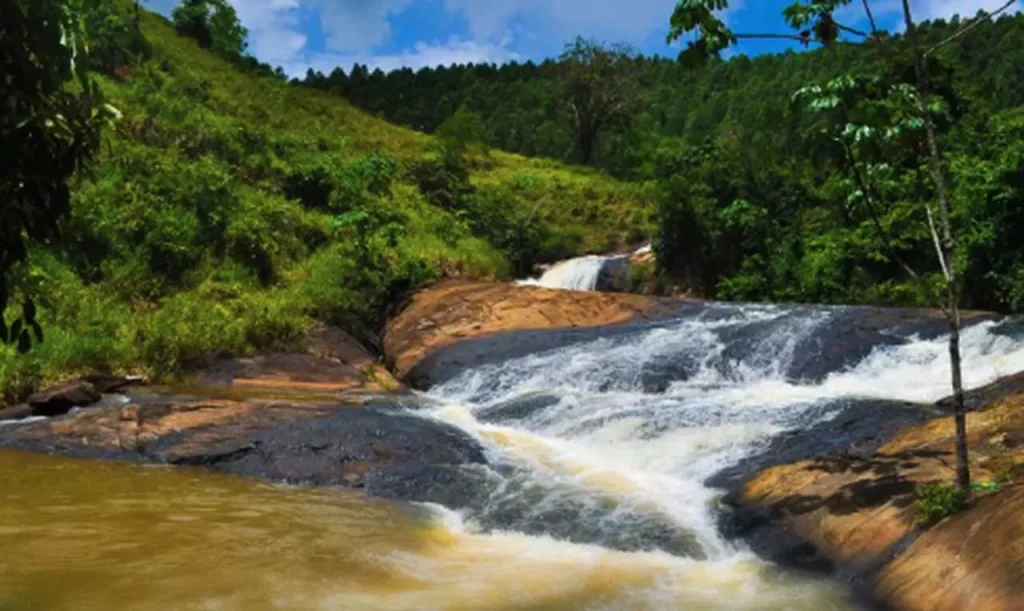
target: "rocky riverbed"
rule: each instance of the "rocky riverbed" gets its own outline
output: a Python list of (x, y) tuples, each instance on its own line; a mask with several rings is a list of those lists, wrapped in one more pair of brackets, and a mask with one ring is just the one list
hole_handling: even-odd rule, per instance
[[(572, 292), (482, 283), (448, 282), (422, 292), (388, 325), (384, 345), (393, 374), (340, 329), (318, 328), (305, 352), (213, 361), (176, 387), (123, 387), (128, 380), (92, 378), (63, 385), (5, 413), (10, 417), (49, 416), (0, 428), (0, 446), (59, 454), (201, 467), (292, 484), (355, 488), (384, 498), (431, 502), (462, 511), (484, 529), (515, 532), (626, 551), (665, 551), (703, 561), (729, 555), (722, 542), (733, 538), (775, 564), (833, 575), (858, 593), (863, 604), (901, 609), (1023, 609), (1024, 494), (1014, 484), (1024, 462), (1024, 377), (1010, 376), (980, 387), (969, 396), (975, 478), (1001, 482), (997, 491), (978, 496), (967, 511), (928, 529), (915, 525), (913, 504), (920, 485), (952, 479), (952, 429), (941, 394), (942, 318), (929, 311), (845, 308), (735, 306), (633, 295)], [(967, 343), (974, 384), (1014, 372), (1022, 357), (1014, 327), (991, 314), (969, 313)], [(425, 396), (406, 391), (404, 384), (430, 392)]]

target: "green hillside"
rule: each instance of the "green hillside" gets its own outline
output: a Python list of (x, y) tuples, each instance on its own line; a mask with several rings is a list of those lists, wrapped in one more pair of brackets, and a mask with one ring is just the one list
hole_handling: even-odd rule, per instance
[(372, 117), (340, 98), (246, 72), (177, 35), (161, 17), (146, 14), (141, 28), (153, 52), (145, 62), (112, 70), (100, 80), (110, 102), (122, 113), (90, 170), (77, 177), (72, 191), (72, 212), (58, 242), (33, 247), (26, 262), (14, 270), (14, 286), (38, 297), (46, 340), (25, 356), (16, 356), (13, 347), (0, 347), (0, 389), (9, 403), (45, 382), (89, 369), (132, 370), (163, 378), (209, 356), (296, 347), (316, 320), (341, 325), (372, 345), (389, 308), (410, 290), (450, 274), (503, 279), (528, 270), (535, 262), (622, 246), (646, 238), (653, 213), (642, 186), (621, 184), (597, 171), (473, 147), (451, 154), (438, 140)]

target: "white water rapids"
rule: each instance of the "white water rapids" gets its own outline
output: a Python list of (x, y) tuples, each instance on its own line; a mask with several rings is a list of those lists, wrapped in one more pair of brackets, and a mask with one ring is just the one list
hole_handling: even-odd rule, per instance
[[(788, 371), (808, 338), (825, 337), (836, 311), (820, 309), (801, 312), (770, 306), (711, 307), (702, 314), (499, 362), (478, 365), (433, 388), (427, 395), (438, 402), (426, 415), (456, 425), (483, 442), (496, 462), (506, 466), (486, 504), (457, 514), (439, 509), (457, 529), (513, 542), (524, 556), (542, 559), (555, 552), (585, 564), (597, 557), (625, 562), (652, 563), (664, 569), (664, 577), (629, 594), (632, 608), (781, 609), (848, 608), (849, 602), (829, 584), (782, 576), (757, 558), (741, 543), (725, 540), (716, 526), (715, 502), (720, 493), (704, 483), (709, 477), (755, 453), (780, 431), (811, 426), (835, 417), (837, 402), (865, 399), (931, 402), (950, 394), (946, 338), (901, 338), (902, 343), (876, 347), (858, 360), (813, 382), (797, 382)], [(966, 386), (973, 388), (1024, 369), (1024, 343), (1012, 323), (983, 322), (965, 331), (962, 344)]]
[[(555, 289), (583, 291), (592, 291), (597, 289), (602, 269), (609, 263), (628, 258), (628, 254), (607, 256), (597, 255), (590, 255), (569, 259), (555, 264), (539, 277), (520, 281), (519, 285), (536, 286)], [(635, 251), (634, 254), (645, 254), (651, 252), (651, 246), (647, 245)]]
[(601, 271), (609, 257), (592, 255), (567, 260), (556, 264), (549, 269), (539, 278), (521, 281), (519, 284), (558, 289), (584, 291), (592, 291), (596, 289)]

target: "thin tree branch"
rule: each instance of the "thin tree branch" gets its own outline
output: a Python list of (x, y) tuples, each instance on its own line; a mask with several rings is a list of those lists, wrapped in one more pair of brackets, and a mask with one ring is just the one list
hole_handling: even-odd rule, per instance
[(991, 19), (1009, 9), (1012, 5), (1016, 3), (1016, 0), (1008, 0), (1005, 4), (998, 9), (990, 13), (986, 13), (969, 22), (963, 26), (956, 32), (947, 38), (933, 46), (924, 53), (925, 58), (931, 54), (931, 53), (961, 37), (978, 25), (986, 21)]
[(947, 265), (941, 242), (939, 236), (935, 223), (933, 211), (931, 205), (925, 200), (924, 205), (926, 211), (929, 228), (942, 270), (944, 276), (949, 282), (950, 276), (950, 271)]
[(862, 0), (863, 6), (869, 22), (871, 30), (872, 36), (877, 39), (879, 35), (876, 22), (874, 18), (873, 13), (870, 7), (869, 0)]
[(795, 34), (771, 33), (740, 33), (732, 35), (738, 39), (789, 39), (804, 42), (812, 42), (813, 39)]
[(833, 22), (840, 30), (859, 36), (863, 38), (868, 38), (871, 36), (865, 32), (855, 28), (848, 26), (842, 24), (833, 20)]

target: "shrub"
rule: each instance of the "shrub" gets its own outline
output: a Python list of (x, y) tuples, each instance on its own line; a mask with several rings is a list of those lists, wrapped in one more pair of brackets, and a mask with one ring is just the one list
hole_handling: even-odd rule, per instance
[(918, 488), (918, 498), (915, 504), (916, 522), (921, 525), (928, 526), (936, 523), (959, 512), (965, 507), (967, 500), (967, 495), (952, 484), (939, 482), (935, 482)]
[(409, 175), (427, 201), (434, 206), (450, 211), (459, 210), (464, 206), (466, 200), (473, 192), (469, 179), (469, 173), (459, 154), (446, 148), (441, 150), (432, 150), (425, 153), (409, 167)]

